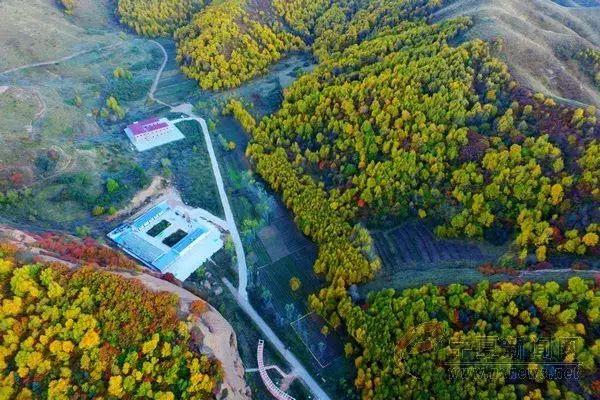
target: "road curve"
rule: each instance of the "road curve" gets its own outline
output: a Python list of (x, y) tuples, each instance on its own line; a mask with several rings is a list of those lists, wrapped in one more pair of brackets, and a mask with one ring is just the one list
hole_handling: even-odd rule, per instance
[(223, 180), (205, 120), (193, 113), (191, 104), (187, 103), (171, 108), (171, 111), (188, 115), (190, 120), (196, 120), (201, 126), (209, 154), (213, 171), (224, 211), (226, 220), (235, 248), (238, 265), (238, 286), (237, 291), (227, 279), (223, 279), (224, 283), (231, 292), (242, 310), (250, 317), (265, 337), (276, 349), (290, 365), (292, 369), (291, 373), (301, 379), (318, 400), (330, 400), (330, 398), (314, 379), (292, 352), (288, 350), (284, 344), (248, 301), (247, 288), (247, 267), (245, 254), (241, 240), (224, 186)]
[(243, 299), (247, 299), (247, 267), (245, 254), (243, 246), (231, 208), (224, 185), (223, 179), (220, 170), (206, 122), (204, 119), (198, 116), (193, 113), (191, 104), (186, 103), (170, 109), (174, 112), (178, 112), (186, 114), (192, 119), (197, 121), (201, 126), (208, 151), (214, 176), (216, 181), (219, 194), (226, 220), (234, 245), (237, 257), (238, 271), (238, 277), (239, 281), (238, 288), (239, 296)]
[[(200, 124), (206, 144), (219, 195), (225, 215), (225, 219), (234, 244), (238, 267), (238, 286), (237, 291), (227, 279), (223, 279), (224, 285), (230, 290), (239, 306), (253, 321), (266, 338), (284, 358), (292, 368), (291, 373), (299, 377), (318, 400), (330, 400), (330, 398), (314, 379), (292, 352), (288, 350), (284, 344), (248, 301), (247, 285), (248, 274), (245, 253), (224, 185), (224, 183), (207, 125), (205, 120), (194, 113), (192, 104), (185, 103), (174, 107), (170, 106), (172, 112), (186, 114), (190, 120), (195, 120)], [(152, 86), (149, 97), (161, 104), (168, 105), (154, 97), (154, 92), (168, 58), (167, 54), (163, 46), (155, 42), (163, 51), (165, 58)]]
[(149, 41), (153, 43), (158, 46), (163, 54), (163, 61), (154, 79), (150, 89), (148, 93), (148, 98), (160, 104), (168, 107), (172, 107), (172, 106), (158, 99), (154, 96), (160, 79), (168, 61), (168, 54), (163, 46), (158, 42), (154, 40)]

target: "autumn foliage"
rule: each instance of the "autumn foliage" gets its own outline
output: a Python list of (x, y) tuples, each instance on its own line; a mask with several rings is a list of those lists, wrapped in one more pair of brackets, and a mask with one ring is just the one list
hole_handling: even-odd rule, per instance
[(126, 256), (104, 245), (100, 244), (92, 238), (87, 238), (82, 240), (71, 238), (57, 234), (49, 233), (38, 236), (36, 245), (41, 248), (57, 255), (62, 259), (66, 261), (78, 264), (94, 264), (98, 266), (107, 267), (115, 269), (119, 269), (136, 270), (140, 268), (138, 264)]
[(51, 399), (104, 398), (203, 399), (215, 398), (213, 394), (222, 374), (219, 363), (197, 352), (191, 344), (188, 324), (177, 317), (177, 297), (169, 293), (156, 293), (146, 288), (139, 282), (91, 268), (73, 270), (63, 266), (38, 264), (21, 264), (12, 257), (13, 249), (0, 245), (0, 280), (1, 284), (0, 329), (0, 398), (47, 398)]
[[(356, 306), (351, 306), (346, 299), (341, 304), (348, 330), (361, 349), (354, 362), (358, 370), (355, 382), (364, 399), (411, 399), (425, 398), (448, 399), (468, 398), (543, 399), (581, 399), (597, 393), (596, 377), (600, 360), (600, 340), (597, 335), (600, 318), (600, 292), (594, 282), (573, 277), (564, 286), (554, 282), (517, 284), (506, 282), (494, 284), (484, 281), (473, 287), (455, 284), (445, 287), (426, 285), (401, 291), (385, 290), (369, 295), (367, 312)], [(579, 378), (570, 380), (554, 379), (550, 373), (559, 364), (577, 363)], [(521, 368), (529, 371), (531, 379), (512, 379), (510, 373)], [(488, 367), (487, 375), (477, 374)], [(482, 393), (494, 393), (487, 398)], [(436, 330), (426, 329), (433, 324)]]
[(205, 301), (201, 300), (194, 300), (190, 305), (190, 313), (196, 316), (200, 316), (205, 313), (208, 309), (208, 305)]

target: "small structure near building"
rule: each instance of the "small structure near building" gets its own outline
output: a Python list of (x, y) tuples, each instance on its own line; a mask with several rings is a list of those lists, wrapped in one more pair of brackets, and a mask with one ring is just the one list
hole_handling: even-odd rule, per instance
[(163, 200), (159, 202), (133, 220), (127, 222), (112, 231), (108, 235), (120, 248), (146, 265), (163, 273), (172, 273), (179, 281), (184, 281), (210, 257), (224, 246), (221, 236), (221, 231), (213, 224), (188, 207), (183, 204), (171, 203)]
[[(259, 339), (257, 349), (257, 357), (258, 367), (257, 369), (262, 380), (270, 394), (276, 399), (281, 400), (295, 400), (295, 398), (289, 395), (281, 388), (276, 385), (268, 375), (267, 370), (274, 369), (284, 378), (284, 382), (282, 386), (288, 387), (295, 378), (295, 375), (285, 374), (278, 366), (265, 366), (264, 361), (264, 340)], [(248, 369), (247, 372), (251, 372)]]
[(144, 120), (135, 122), (126, 128), (124, 131), (138, 151), (144, 151), (162, 145), (185, 138), (182, 132), (176, 127), (174, 123), (166, 118), (157, 118), (155, 117)]

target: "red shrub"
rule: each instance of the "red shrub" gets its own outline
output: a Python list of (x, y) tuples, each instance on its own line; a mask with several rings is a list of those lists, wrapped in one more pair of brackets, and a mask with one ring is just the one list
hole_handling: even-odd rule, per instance
[(99, 266), (121, 269), (135, 270), (139, 269), (138, 264), (126, 256), (104, 245), (98, 243), (92, 238), (87, 238), (82, 241), (72, 238), (50, 233), (46, 233), (38, 237), (37, 245), (42, 248), (59, 256), (66, 261), (81, 264), (95, 264)]

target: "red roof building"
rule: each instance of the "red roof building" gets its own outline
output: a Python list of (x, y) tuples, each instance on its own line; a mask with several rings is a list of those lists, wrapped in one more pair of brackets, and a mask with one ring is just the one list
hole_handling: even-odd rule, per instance
[(136, 122), (128, 126), (127, 129), (131, 132), (131, 136), (134, 141), (145, 140), (154, 140), (159, 136), (168, 132), (170, 128), (168, 121), (166, 119), (152, 118)]
[(184, 134), (180, 131), (173, 121), (171, 121), (166, 118), (160, 118), (155, 117), (135, 122), (127, 127), (124, 132), (131, 141), (134, 147), (139, 151), (143, 151), (185, 138)]

